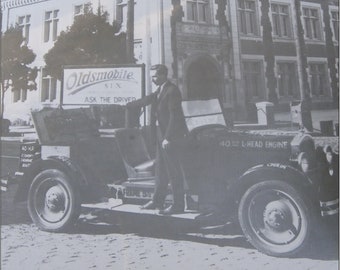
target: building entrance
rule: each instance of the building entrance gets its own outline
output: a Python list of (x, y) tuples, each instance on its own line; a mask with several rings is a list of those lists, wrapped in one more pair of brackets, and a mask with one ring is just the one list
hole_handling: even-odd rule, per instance
[(203, 58), (203, 57), (196, 60), (191, 63), (187, 70), (187, 96), (189, 100), (207, 99), (218, 98), (222, 97), (221, 88), (221, 76), (217, 64), (213, 63), (211, 59)]

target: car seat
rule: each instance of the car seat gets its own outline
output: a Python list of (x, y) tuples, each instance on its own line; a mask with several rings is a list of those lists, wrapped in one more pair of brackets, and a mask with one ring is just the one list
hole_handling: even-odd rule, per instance
[(146, 145), (144, 138), (140, 129), (136, 128), (123, 128), (121, 129), (116, 129), (114, 133), (116, 141), (124, 163), (127, 173), (129, 181), (138, 181), (150, 179), (154, 178), (154, 174), (155, 160), (151, 158)]

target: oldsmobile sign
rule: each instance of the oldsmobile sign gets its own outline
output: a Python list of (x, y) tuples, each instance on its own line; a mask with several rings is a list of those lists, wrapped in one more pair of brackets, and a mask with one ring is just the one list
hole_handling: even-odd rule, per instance
[(144, 90), (144, 65), (133, 65), (129, 66), (88, 67), (68, 67), (64, 68), (63, 86), (62, 104), (67, 105), (77, 105), (114, 104), (123, 105), (131, 101), (141, 98)]

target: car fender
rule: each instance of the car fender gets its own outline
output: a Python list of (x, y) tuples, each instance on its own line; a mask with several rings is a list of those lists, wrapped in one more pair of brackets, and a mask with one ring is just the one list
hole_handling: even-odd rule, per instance
[(69, 158), (61, 156), (51, 156), (45, 159), (38, 159), (34, 161), (29, 167), (25, 169), (24, 173), (19, 182), (18, 189), (15, 196), (15, 201), (17, 202), (26, 200), (27, 198), (29, 188), (35, 176), (44, 170), (49, 169), (57, 169), (62, 171), (70, 175), (77, 185), (82, 186), (87, 185), (89, 182), (76, 164), (73, 164)]
[[(299, 189), (310, 198), (314, 197), (316, 200), (317, 196), (315, 196), (316, 192), (313, 187), (314, 187), (312, 180), (295, 168), (289, 165), (278, 163), (268, 163), (255, 166), (250, 168), (240, 176), (231, 188), (230, 191), (233, 197), (233, 200), (238, 203), (241, 197), (248, 188), (252, 185), (260, 181), (267, 180), (279, 180), (287, 182)], [(314, 194), (314, 196), (311, 195)]]

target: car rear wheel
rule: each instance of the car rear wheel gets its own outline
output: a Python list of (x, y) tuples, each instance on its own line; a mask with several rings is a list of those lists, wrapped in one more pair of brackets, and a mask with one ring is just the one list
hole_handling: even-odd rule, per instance
[(309, 204), (308, 200), (304, 198), (300, 192), (291, 185), (285, 182), (273, 180), (271, 181), (264, 181), (251, 186), (244, 194), (240, 202), (238, 214), (240, 224), (244, 234), (250, 243), (260, 251), (268, 255), (281, 257), (294, 255), (300, 251), (308, 242), (311, 230), (312, 222), (311, 211), (308, 210)]
[(59, 170), (51, 169), (47, 169), (38, 174), (33, 180), (28, 193), (28, 207), (29, 213), (34, 223), (42, 230), (54, 232), (60, 232), (65, 231), (74, 225), (79, 216), (81, 205), (79, 192), (74, 182), (67, 174)]

